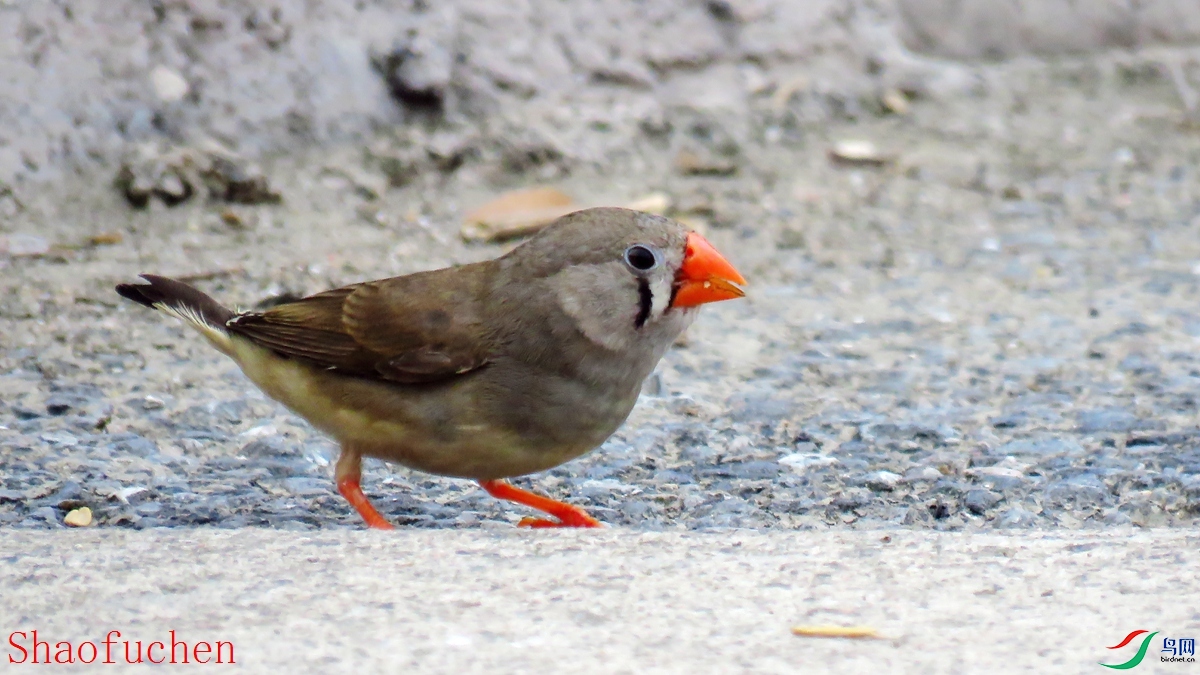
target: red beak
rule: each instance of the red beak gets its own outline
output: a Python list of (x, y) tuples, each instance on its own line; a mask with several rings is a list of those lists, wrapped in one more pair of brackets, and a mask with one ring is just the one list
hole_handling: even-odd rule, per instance
[(692, 231), (687, 236), (684, 260), (676, 278), (676, 290), (671, 307), (693, 307), (701, 304), (743, 297), (745, 292), (738, 286), (747, 284), (745, 280), (729, 262), (702, 236)]

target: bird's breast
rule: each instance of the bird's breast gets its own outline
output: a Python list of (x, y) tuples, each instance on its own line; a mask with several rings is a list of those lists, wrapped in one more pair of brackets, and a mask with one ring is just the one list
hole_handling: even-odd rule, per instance
[(547, 372), (505, 360), (439, 385), (402, 385), (346, 376), (278, 356), (244, 340), (237, 340), (237, 359), (243, 370), (263, 391), (345, 445), (350, 443), (362, 454), (436, 474), (477, 479), (491, 479), (527, 474), (551, 468), (598, 447), (625, 419), (636, 400), (638, 389)]

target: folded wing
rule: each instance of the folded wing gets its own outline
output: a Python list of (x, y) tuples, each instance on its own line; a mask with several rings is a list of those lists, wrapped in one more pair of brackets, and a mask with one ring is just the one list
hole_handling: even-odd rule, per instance
[(282, 355), (305, 360), (315, 366), (353, 376), (411, 384), (434, 382), (460, 376), (487, 365), (490, 350), (480, 314), (486, 281), (486, 269), (477, 264), (420, 273), (331, 290), (261, 312), (241, 314), (226, 323), (227, 330)]

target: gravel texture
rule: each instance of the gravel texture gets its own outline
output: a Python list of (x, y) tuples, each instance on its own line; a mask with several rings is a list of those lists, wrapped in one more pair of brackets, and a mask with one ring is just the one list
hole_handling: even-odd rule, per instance
[[(463, 244), (456, 236), (463, 212), (505, 190), (549, 180), (587, 204), (624, 203), (657, 189), (672, 196), (675, 214), (698, 223), (753, 283), (750, 298), (711, 307), (647, 385), (645, 398), (626, 426), (594, 454), (520, 483), (584, 506), (608, 524), (642, 529), (889, 527), (948, 529), (1194, 525), (1200, 509), (1200, 297), (1200, 136), (1180, 104), (1187, 91), (1164, 65), (1180, 56), (1111, 54), (1057, 61), (931, 66), (929, 71), (960, 74), (961, 88), (902, 92), (904, 114), (892, 114), (873, 97), (847, 96), (770, 74), (761, 89), (739, 89), (738, 106), (718, 114), (671, 107), (598, 163), (571, 156), (514, 167), (510, 155), (482, 153), (415, 164), (400, 182), (359, 142), (263, 157), (261, 170), (283, 203), (233, 206), (201, 195), (170, 208), (158, 200), (132, 210), (112, 184), (116, 162), (0, 192), (6, 246), (0, 262), (0, 527), (54, 529), (72, 507), (90, 506), (99, 527), (262, 527), (297, 529), (361, 526), (330, 481), (333, 446), (299, 420), (257, 393), (239, 373), (182, 326), (118, 299), (111, 286), (140, 272), (187, 275), (224, 302), (249, 306), (278, 296), (498, 255), (505, 246)], [(483, 527), (514, 522), (526, 512), (490, 499), (469, 482), (435, 478), (369, 463), (364, 484), (383, 514), (409, 527)], [(839, 141), (860, 139), (878, 145), (879, 161), (864, 166), (833, 163), (827, 152)], [(678, 150), (720, 158), (721, 172), (678, 171)], [(17, 255), (19, 247), (39, 240), (54, 245), (42, 255)], [(588, 111), (638, 98), (620, 89)], [(600, 139), (607, 127), (596, 123), (577, 133)]]

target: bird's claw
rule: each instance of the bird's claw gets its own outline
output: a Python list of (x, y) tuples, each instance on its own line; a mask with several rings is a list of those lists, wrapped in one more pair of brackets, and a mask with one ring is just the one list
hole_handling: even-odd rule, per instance
[(518, 523), (517, 527), (540, 528), (561, 528), (565, 527), (588, 528), (602, 527), (601, 522), (581, 512), (574, 514), (564, 514), (563, 520), (555, 520), (539, 518), (530, 516), (521, 519)]

